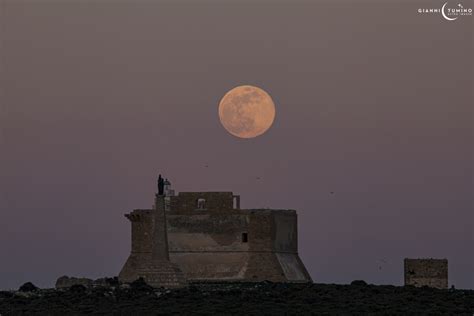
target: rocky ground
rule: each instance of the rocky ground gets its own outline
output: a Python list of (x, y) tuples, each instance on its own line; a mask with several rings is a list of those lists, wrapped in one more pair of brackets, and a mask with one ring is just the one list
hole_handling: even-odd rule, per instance
[(107, 285), (89, 287), (78, 285), (62, 289), (38, 289), (30, 283), (22, 286), (19, 291), (0, 291), (0, 315), (81, 315), (85, 314), (102, 315), (169, 315), (173, 314), (190, 315), (306, 315), (312, 314), (325, 315), (474, 315), (474, 290), (441, 290), (425, 288), (368, 285), (361, 281), (355, 281), (350, 285), (318, 284), (291, 284), (266, 282), (258, 283), (207, 283), (193, 284), (186, 288), (178, 289), (151, 288), (143, 282), (136, 282), (129, 285), (122, 285), (112, 282)]

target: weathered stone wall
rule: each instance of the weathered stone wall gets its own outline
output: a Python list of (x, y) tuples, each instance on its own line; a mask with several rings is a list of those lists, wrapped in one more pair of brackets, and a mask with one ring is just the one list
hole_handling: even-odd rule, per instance
[(209, 212), (205, 214), (176, 215), (171, 213), (167, 215), (169, 248), (170, 252), (199, 251), (207, 251), (211, 252), (220, 251), (248, 251), (248, 243), (242, 243), (242, 232), (247, 232), (248, 218), (240, 214), (232, 213), (228, 214), (218, 213), (213, 214)]
[(272, 211), (268, 210), (242, 210), (242, 214), (245, 214), (248, 218), (249, 223), (248, 228), (248, 233), (249, 251), (256, 252), (268, 252), (273, 251), (273, 241), (275, 234), (275, 229)]
[(248, 264), (249, 253), (245, 252), (170, 252), (170, 261), (177, 263), (180, 268), (184, 272), (187, 279), (192, 281), (207, 280), (223, 281), (230, 280), (240, 280), (244, 279)]
[(137, 253), (151, 253), (152, 249), (153, 226), (152, 219), (152, 210), (134, 210), (132, 213), (127, 215), (127, 218), (131, 221), (132, 225), (132, 252)]
[(132, 213), (124, 215), (131, 221), (132, 231), (131, 253), (126, 262), (119, 275), (120, 280), (124, 282), (132, 282), (138, 278), (137, 270), (150, 266), (152, 257), (152, 250), (153, 244), (152, 240), (153, 236), (153, 231), (152, 210), (134, 210)]
[(423, 286), (427, 286), (442, 289), (448, 289), (448, 263), (447, 259), (407, 259), (404, 260), (404, 271), (405, 285), (411, 285), (419, 287)]
[[(260, 281), (264, 280), (281, 281), (307, 282), (311, 280), (297, 253), (297, 221), (296, 212), (292, 210), (234, 210), (223, 212), (194, 211), (194, 213), (182, 214), (172, 211), (167, 216), (170, 260), (177, 263), (190, 280), (227, 280)], [(243, 234), (247, 234), (247, 243), (243, 239)]]
[(275, 231), (274, 242), (273, 250), (277, 251), (297, 253), (298, 249), (297, 248), (298, 242), (297, 238), (298, 234), (297, 227), (297, 215), (295, 211), (291, 211), (291, 214), (288, 210), (288, 212), (278, 212), (273, 214)]
[[(297, 224), (296, 212), (292, 210), (234, 210), (226, 213), (220, 212), (197, 211), (192, 214), (176, 214), (179, 212), (171, 212), (167, 214), (167, 219), (169, 246), (170, 252), (183, 251), (276, 251), (297, 253)], [(245, 232), (249, 242), (243, 242), (242, 237)]]
[(309, 274), (300, 258), (297, 254), (289, 253), (275, 253), (282, 269), (286, 279), (293, 282), (308, 282)]
[[(311, 279), (297, 253), (297, 218), (295, 210), (283, 210), (253, 209), (249, 210), (233, 209), (233, 192), (190, 192), (171, 197), (171, 206), (166, 215), (170, 261), (176, 263), (190, 281), (197, 280), (272, 281), (311, 282)], [(136, 210), (127, 216), (132, 222), (132, 252), (120, 275), (122, 279), (136, 278), (136, 274), (128, 272), (140, 266), (142, 261), (149, 262), (151, 249), (142, 243), (150, 243), (150, 227), (146, 222), (152, 219), (147, 217), (147, 210)], [(206, 199), (205, 209), (197, 209), (197, 199)]]
[(124, 266), (119, 274), (119, 279), (123, 282), (131, 282), (141, 277), (150, 285), (157, 286), (178, 287), (183, 286), (186, 282), (184, 275), (177, 264), (169, 260), (169, 256), (167, 236), (167, 229), (165, 219), (165, 205), (163, 196), (157, 196), (155, 203), (155, 210), (136, 210), (125, 216), (131, 221), (132, 227), (132, 251)]

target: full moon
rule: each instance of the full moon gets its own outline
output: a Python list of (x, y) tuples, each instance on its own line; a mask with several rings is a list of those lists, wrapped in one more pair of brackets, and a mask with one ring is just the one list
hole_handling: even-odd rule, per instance
[(269, 94), (260, 88), (248, 85), (244, 85), (233, 88), (224, 95), (219, 104), (219, 117), (222, 124), (229, 133), (240, 138), (253, 138), (266, 132), (271, 126), (275, 117), (275, 107), (272, 99)]

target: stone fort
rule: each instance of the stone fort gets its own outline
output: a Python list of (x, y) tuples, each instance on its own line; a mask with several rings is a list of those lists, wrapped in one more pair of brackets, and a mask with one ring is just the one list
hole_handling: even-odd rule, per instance
[[(181, 192), (176, 195), (167, 179), (159, 186), (154, 205), (151, 209), (136, 209), (125, 215), (132, 223), (132, 245), (131, 253), (119, 275), (119, 279), (124, 282), (131, 282), (142, 276), (154, 257), (167, 258), (172, 266), (166, 269), (181, 272), (187, 282), (200, 281), (229, 281), (256, 282), (266, 280), (277, 282), (313, 282), (298, 254), (298, 244), (297, 215), (295, 210), (245, 209), (240, 209), (240, 197), (230, 192)], [(157, 228), (163, 227), (164, 234), (156, 234)], [(175, 276), (175, 281), (182, 276)], [(157, 217), (152, 214), (159, 214), (163, 213)]]

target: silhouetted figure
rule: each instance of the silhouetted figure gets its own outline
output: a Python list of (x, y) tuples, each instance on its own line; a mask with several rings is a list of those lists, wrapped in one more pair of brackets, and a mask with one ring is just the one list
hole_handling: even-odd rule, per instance
[(164, 180), (161, 176), (161, 174), (160, 174), (157, 182), (158, 190), (158, 195), (164, 195)]

